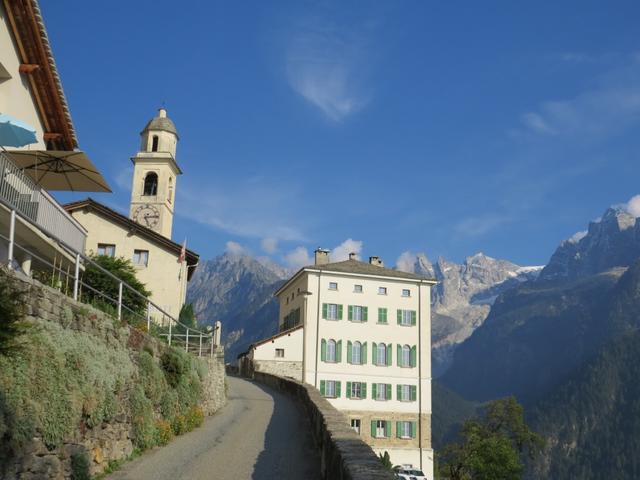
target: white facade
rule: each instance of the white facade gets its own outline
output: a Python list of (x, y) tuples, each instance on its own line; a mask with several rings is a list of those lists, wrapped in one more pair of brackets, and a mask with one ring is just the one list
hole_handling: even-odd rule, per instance
[(394, 464), (411, 464), (423, 470), (429, 479), (433, 479), (433, 451), (431, 447), (431, 333), (430, 289), (434, 281), (352, 259), (345, 262), (318, 265), (304, 268), (276, 293), (280, 301), (280, 326), (287, 329), (299, 321), (303, 326), (303, 380), (319, 389), (335, 407), (343, 411), (351, 420), (360, 422), (359, 434), (377, 452), (388, 451)]

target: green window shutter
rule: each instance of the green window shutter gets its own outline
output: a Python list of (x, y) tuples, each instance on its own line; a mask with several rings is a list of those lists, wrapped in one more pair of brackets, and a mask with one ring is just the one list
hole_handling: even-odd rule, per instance
[(342, 320), (343, 314), (343, 305), (339, 304), (338, 306), (337, 304), (337, 318), (338, 320)]
[(392, 385), (390, 384), (386, 384), (386, 394), (385, 398), (388, 400), (392, 399), (391, 398), (392, 390)]
[(323, 319), (327, 319), (327, 310), (328, 308), (326, 303), (323, 303), (322, 308), (322, 317)]
[(367, 322), (368, 320), (368, 307), (364, 306), (366, 307), (362, 307), (363, 313), (362, 320), (363, 322)]
[(373, 420), (371, 422), (371, 436), (375, 438), (376, 434), (376, 422), (377, 421)]
[(320, 392), (323, 397), (325, 394), (325, 382), (326, 381), (322, 380), (320, 382)]
[(400, 325), (402, 320), (402, 311), (403, 310), (399, 309), (397, 311), (397, 324)]
[(396, 438), (401, 438), (401, 423), (400, 421), (396, 421)]
[(362, 344), (361, 351), (361, 362), (362, 364), (366, 364), (367, 362), (367, 342), (365, 342)]
[(367, 396), (367, 383), (365, 382), (361, 382), (361, 395), (364, 400)]
[(321, 361), (326, 361), (326, 357), (327, 343), (325, 339), (322, 339), (321, 342)]
[(342, 340), (339, 340), (336, 344), (336, 363), (340, 363), (341, 362), (342, 344)]
[(410, 363), (411, 367), (416, 367), (417, 348), (416, 346), (412, 346), (410, 352)]
[(372, 344), (372, 363), (373, 365), (377, 365), (376, 361), (376, 357), (377, 345), (374, 341)]
[(399, 367), (402, 363), (402, 347), (399, 343), (397, 346), (397, 364)]
[(412, 311), (411, 316), (411, 325), (414, 326), (416, 325), (416, 311)]
[(417, 387), (415, 386), (411, 386), (410, 391), (411, 389), (411, 400), (414, 401), (416, 400), (417, 396)]
[(397, 396), (396, 398), (399, 402), (402, 398), (402, 393), (401, 395), (402, 389), (402, 385), (398, 384), (397, 387)]
[(411, 436), (412, 438), (416, 438), (416, 430), (417, 430), (416, 426), (417, 426), (415, 421), (412, 421), (411, 424)]
[(392, 345), (390, 342), (387, 346), (386, 353), (386, 364), (387, 366), (391, 366), (392, 364)]
[(377, 385), (376, 383), (372, 383), (372, 399), (376, 399), (377, 395)]
[(341, 395), (341, 383), (342, 382), (338, 381), (336, 382), (335, 383), (336, 397), (340, 397)]
[(350, 305), (348, 307), (348, 319), (349, 321), (353, 320), (353, 307), (354, 306)]
[(346, 396), (347, 398), (351, 398), (351, 387), (352, 383), (347, 381), (346, 384)]
[(348, 341), (347, 346), (347, 363), (351, 364), (352, 362), (352, 342), (350, 341)]

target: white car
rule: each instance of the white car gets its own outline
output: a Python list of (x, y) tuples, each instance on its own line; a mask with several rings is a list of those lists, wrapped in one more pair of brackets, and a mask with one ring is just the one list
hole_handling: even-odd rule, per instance
[(407, 480), (427, 480), (427, 478), (421, 470), (410, 468), (403, 468), (396, 471), (398, 479)]

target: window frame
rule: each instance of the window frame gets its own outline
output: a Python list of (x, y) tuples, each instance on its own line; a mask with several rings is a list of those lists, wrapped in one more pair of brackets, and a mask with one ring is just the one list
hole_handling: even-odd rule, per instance
[[(387, 364), (387, 345), (383, 342), (376, 344), (376, 366), (386, 366)], [(382, 353), (382, 358), (383, 358), (382, 362), (380, 361), (381, 355), (381, 351)]]
[(361, 431), (361, 419), (351, 419), (350, 421), (350, 425), (353, 430), (359, 435)]
[[(411, 439), (412, 437), (412, 425), (410, 421), (399, 421), (399, 422), (401, 426), (401, 431), (399, 437), (402, 439)], [(407, 431), (407, 426), (408, 428), (408, 434), (406, 433)]]
[(411, 367), (411, 346), (407, 344), (401, 346), (401, 357), (400, 355), (401, 363), (400, 367)]
[(338, 304), (331, 303), (327, 303), (327, 313), (326, 317), (327, 320), (331, 320), (333, 321), (338, 320)]
[[(387, 438), (386, 431), (385, 433), (386, 427), (386, 421), (384, 420), (375, 420), (376, 422), (376, 427), (375, 438)], [(380, 431), (382, 431), (382, 434), (380, 434)]]
[(332, 398), (337, 398), (337, 393), (336, 387), (337, 381), (333, 380), (325, 380), (325, 397)]
[(403, 326), (412, 326), (412, 324), (413, 310), (407, 309), (402, 309), (401, 320), (400, 325)]
[[(134, 251), (132, 261), (133, 265), (139, 267), (148, 267), (149, 263), (149, 256), (150, 258), (149, 250), (139, 249), (134, 249)], [(139, 259), (143, 257), (142, 253), (146, 253), (146, 261), (143, 263), (140, 262), (135, 260), (137, 254)]]
[(359, 284), (354, 284), (354, 288), (353, 292), (356, 293), (363, 293), (363, 285)]
[[(325, 362), (329, 363), (337, 363), (337, 342), (333, 339), (328, 339), (327, 341)], [(329, 354), (332, 353), (332, 356)]]
[(405, 298), (410, 298), (411, 296), (411, 290), (409, 289), (402, 289), (402, 291), (401, 296)]
[[(360, 341), (356, 341), (352, 343), (351, 350), (351, 363), (357, 365), (361, 365), (363, 364), (362, 359), (363, 361), (362, 354), (362, 344)], [(357, 350), (357, 362), (356, 359), (356, 352)], [(356, 350), (356, 345), (357, 345), (357, 349)]]
[(375, 400), (380, 401), (387, 401), (391, 399), (387, 397), (387, 384), (383, 383), (376, 383), (376, 393)]
[(378, 287), (378, 295), (386, 295), (388, 294), (388, 290), (387, 287)]
[[(387, 325), (388, 323), (388, 308), (384, 307), (378, 307), (378, 317), (377, 322), (378, 324)], [(382, 315), (384, 317), (384, 321), (381, 320)], [(384, 313), (384, 315), (380, 314)]]
[[(352, 308), (352, 316), (351, 321), (356, 322), (363, 322), (364, 316), (364, 307), (360, 305), (353, 305)], [(360, 312), (357, 315), (356, 312)]]
[[(278, 358), (284, 358), (285, 356), (285, 349), (283, 348), (276, 348), (275, 351), (275, 357)], [(279, 355), (280, 351), (283, 354)]]
[[(100, 255), (108, 256), (112, 258), (115, 258), (116, 245), (114, 244), (102, 243), (98, 243), (97, 246), (97, 254)], [(112, 253), (108, 255), (107, 251), (110, 246), (112, 249)], [(104, 251), (104, 253), (100, 253), (101, 247)]]
[(328, 290), (337, 291), (338, 289), (338, 283), (336, 282), (329, 282)]
[(355, 399), (362, 399), (362, 382), (351, 382), (351, 385), (350, 398)]

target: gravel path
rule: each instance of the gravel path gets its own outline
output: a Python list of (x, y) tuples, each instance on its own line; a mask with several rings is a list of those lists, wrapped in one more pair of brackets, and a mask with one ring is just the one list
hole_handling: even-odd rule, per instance
[(309, 480), (319, 479), (319, 459), (313, 445), (308, 423), (298, 405), (288, 397), (260, 384), (229, 376), (229, 403), (215, 415), (206, 419), (203, 426), (188, 434), (177, 438), (167, 446), (155, 449), (128, 463), (107, 478), (111, 480), (243, 480), (247, 479), (260, 480), (292, 479)]

